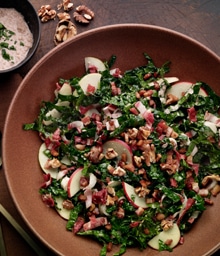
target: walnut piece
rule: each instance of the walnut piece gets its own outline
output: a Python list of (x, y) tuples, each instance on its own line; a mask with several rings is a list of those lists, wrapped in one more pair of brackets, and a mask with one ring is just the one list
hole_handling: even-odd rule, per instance
[(70, 14), (66, 12), (61, 12), (63, 13), (58, 13), (57, 16), (59, 20), (70, 20), (71, 19)]
[(106, 153), (105, 154), (105, 158), (108, 159), (113, 159), (117, 157), (118, 157), (118, 153), (112, 148), (108, 148)]
[(94, 17), (94, 12), (87, 7), (88, 6), (83, 5), (79, 5), (76, 9), (74, 13), (73, 14), (74, 19), (78, 22), (81, 23), (88, 24)]
[(57, 7), (58, 11), (59, 9), (60, 11), (63, 6), (64, 11), (69, 11), (73, 9), (73, 3), (69, 0), (63, 0), (63, 2), (58, 4)]
[(68, 40), (73, 37), (77, 34), (77, 30), (76, 27), (71, 21), (67, 20), (60, 20), (57, 26), (54, 38), (54, 42), (56, 46), (57, 45), (67, 40)]
[(57, 14), (55, 10), (51, 9), (51, 6), (49, 5), (42, 5), (40, 9), (38, 11), (38, 15), (41, 20), (41, 22), (45, 23), (46, 22), (48, 21), (56, 18), (56, 14)]
[(169, 105), (175, 103), (179, 100), (179, 98), (172, 94), (167, 94), (166, 106), (167, 105)]

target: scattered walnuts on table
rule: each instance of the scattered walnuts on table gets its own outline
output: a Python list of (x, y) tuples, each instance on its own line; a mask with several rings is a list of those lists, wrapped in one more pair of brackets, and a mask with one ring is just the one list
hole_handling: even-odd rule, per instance
[[(70, 1), (72, 0), (63, 0), (62, 2), (57, 5), (57, 11), (56, 10), (51, 8), (51, 5), (42, 5), (38, 11), (38, 15), (42, 23), (45, 23), (51, 20), (55, 20), (57, 16), (58, 20), (54, 37), (54, 41), (55, 45), (57, 45), (71, 38), (77, 34), (77, 29), (76, 27), (71, 20), (71, 16), (69, 12), (74, 9), (74, 4)], [(72, 16), (75, 21), (82, 24), (88, 24), (94, 17), (95, 16), (93, 11), (89, 9), (86, 5), (80, 5), (75, 8), (75, 9)], [(58, 11), (62, 10), (63, 8), (63, 12), (57, 12)]]

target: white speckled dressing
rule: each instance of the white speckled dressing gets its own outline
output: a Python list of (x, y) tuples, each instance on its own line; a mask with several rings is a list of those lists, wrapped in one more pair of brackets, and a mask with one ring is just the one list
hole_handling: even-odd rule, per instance
[[(0, 34), (0, 70), (4, 70), (9, 69), (18, 64), (25, 58), (29, 50), (32, 46), (33, 42), (33, 36), (30, 30), (21, 13), (12, 8), (0, 8), (0, 26), (1, 24), (5, 27), (3, 32), (6, 32), (7, 36)], [(10, 35), (10, 31), (11, 31), (15, 34), (11, 35)], [(9, 45), (7, 47), (5, 43)], [(8, 36), (9, 34), (10, 38)], [(9, 48), (15, 48), (14, 49)]]

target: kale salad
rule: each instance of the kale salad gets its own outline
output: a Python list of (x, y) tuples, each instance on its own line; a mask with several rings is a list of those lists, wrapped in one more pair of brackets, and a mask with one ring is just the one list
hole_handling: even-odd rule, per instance
[(178, 77), (169, 77), (170, 63), (157, 67), (149, 54), (144, 54), (146, 64), (123, 72), (116, 66), (117, 58), (113, 55), (107, 62), (91, 56), (85, 58), (85, 74), (81, 77), (73, 77), (69, 80), (61, 78), (56, 84), (54, 102), (42, 102), (39, 115), (33, 123), (25, 124), (24, 129), (38, 132), (42, 141), (39, 151), (39, 162), (43, 172), (42, 184), (39, 189), (40, 196), (46, 205), (56, 210), (59, 215), (66, 220), (66, 229), (75, 235), (93, 238), (101, 244), (100, 255), (105, 256), (117, 246), (116, 256), (124, 254), (127, 248), (136, 247), (141, 251), (148, 247), (161, 251), (165, 250), (172, 251), (174, 247), (184, 243), (184, 234), (188, 232), (206, 208), (213, 204), (212, 198), (220, 192), (220, 171), (219, 136), (220, 118), (219, 114), (220, 98), (208, 85), (200, 81), (195, 83), (179, 81)]

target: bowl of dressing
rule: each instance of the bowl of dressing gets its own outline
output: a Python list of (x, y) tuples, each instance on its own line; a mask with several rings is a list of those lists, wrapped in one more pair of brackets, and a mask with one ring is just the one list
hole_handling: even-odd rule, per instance
[(40, 39), (40, 22), (36, 11), (30, 2), (26, 0), (0, 0), (0, 73), (7, 73), (19, 68), (29, 61), (35, 52), (38, 46)]

